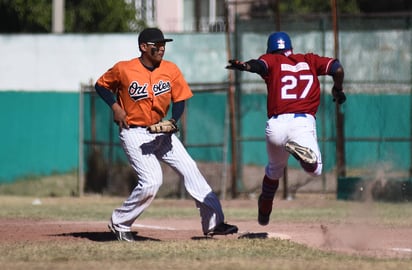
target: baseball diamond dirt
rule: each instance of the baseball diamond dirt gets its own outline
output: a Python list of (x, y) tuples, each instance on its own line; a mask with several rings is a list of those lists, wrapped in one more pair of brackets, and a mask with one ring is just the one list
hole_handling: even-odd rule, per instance
[[(295, 187), (299, 190), (294, 199), (282, 199), (282, 191), (275, 199), (271, 222), (266, 226), (260, 226), (255, 218), (248, 219), (238, 218), (230, 213), (226, 214), (227, 222), (235, 224), (239, 227), (239, 233), (227, 236), (214, 236), (215, 239), (235, 239), (244, 237), (255, 238), (266, 238), (275, 237), (321, 250), (354, 255), (369, 256), (380, 258), (412, 258), (412, 229), (409, 216), (404, 225), (395, 226), (377, 222), (371, 210), (370, 202), (354, 203), (349, 217), (336, 221), (283, 221), (276, 214), (280, 212), (294, 209), (298, 211), (309, 208), (330, 208), (331, 204), (336, 203), (334, 198), (336, 183), (333, 177), (327, 175), (327, 183), (328, 193), (319, 193), (322, 187), (322, 179), (317, 178), (310, 181), (302, 176), (302, 171), (290, 170), (289, 175), (290, 187)], [(0, 218), (0, 243), (57, 242), (67, 243), (86, 242), (106, 242), (117, 241), (115, 237), (107, 227), (110, 212), (107, 220), (95, 221), (61, 221), (35, 218)], [(204, 238), (201, 228), (199, 216), (194, 213), (193, 217), (176, 219), (168, 218), (153, 218), (143, 215), (134, 223), (132, 230), (137, 233), (138, 245), (140, 241), (163, 241), (178, 240), (187, 241)], [(242, 199), (231, 200), (227, 199), (222, 200), (223, 209), (250, 209), (257, 212), (257, 194), (262, 175), (262, 167), (248, 167), (244, 172), (244, 178), (248, 180), (245, 184), (246, 194), (242, 194)], [(192, 209), (196, 214), (193, 201), (189, 199), (161, 199), (154, 202), (157, 207), (162, 206)], [(199, 163), (200, 168), (211, 181), (212, 186), (217, 188), (221, 186), (217, 180), (221, 174), (221, 167)], [(177, 187), (178, 176), (169, 170), (165, 170), (166, 180), (160, 193), (166, 194), (172, 189)], [(41, 204), (41, 200), (34, 200), (31, 204)], [(348, 205), (352, 208), (352, 203), (348, 201)]]
[[(348, 219), (341, 223), (324, 222), (320, 223), (314, 222), (272, 222), (267, 226), (260, 226), (256, 220), (238, 220), (234, 217), (230, 217), (230, 221), (239, 226), (239, 233), (227, 236), (214, 236), (215, 239), (229, 238), (233, 239), (246, 237), (251, 238), (264, 238), (276, 237), (287, 241), (291, 241), (322, 250), (355, 255), (363, 255), (382, 258), (412, 258), (412, 228), (407, 226), (394, 227)], [(63, 221), (31, 219), (12, 219), (0, 218), (0, 243), (17, 243), (57, 241), (67, 242), (80, 241), (89, 241), (100, 242), (117, 241), (114, 236), (107, 228), (107, 221)], [(131, 229), (137, 233), (138, 241), (196, 240), (204, 238), (198, 215), (192, 218), (176, 219), (142, 218), (137, 220)], [(308, 200), (275, 200), (274, 216), (277, 209), (307, 206)], [(255, 200), (226, 200), (222, 202), (224, 208), (231, 207), (255, 207)], [(171, 200), (166, 203), (178, 206), (190, 207), (194, 205), (192, 200)], [(326, 204), (328, 200), (321, 200), (316, 202), (309, 201), (313, 204)]]

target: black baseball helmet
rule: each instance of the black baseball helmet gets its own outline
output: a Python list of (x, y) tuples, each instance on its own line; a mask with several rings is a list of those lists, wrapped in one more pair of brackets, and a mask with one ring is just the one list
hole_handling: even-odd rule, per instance
[(160, 42), (170, 42), (174, 40), (165, 38), (161, 30), (157, 28), (147, 28), (142, 31), (141, 31), (139, 35), (138, 40), (139, 45), (143, 43), (151, 42), (155, 43)]

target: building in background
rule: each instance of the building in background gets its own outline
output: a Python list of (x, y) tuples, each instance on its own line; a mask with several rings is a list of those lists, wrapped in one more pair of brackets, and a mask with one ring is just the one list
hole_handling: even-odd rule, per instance
[[(149, 26), (156, 26), (167, 32), (221, 32), (225, 31), (225, 0), (127, 0), (134, 3), (138, 12), (139, 19), (146, 21)], [(248, 10), (253, 1), (230, 1), (229, 7), (230, 21), (233, 22), (232, 14), (241, 12)], [(237, 3), (243, 3), (238, 6)]]

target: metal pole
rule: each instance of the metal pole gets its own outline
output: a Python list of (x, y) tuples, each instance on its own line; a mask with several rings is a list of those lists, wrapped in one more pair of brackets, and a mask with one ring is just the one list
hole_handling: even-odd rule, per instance
[(224, 200), (226, 199), (227, 179), (227, 171), (228, 167), (227, 154), (228, 153), (227, 148), (228, 144), (227, 143), (229, 131), (228, 124), (229, 126), (229, 111), (227, 106), (226, 105), (225, 112), (224, 124), (223, 145), (222, 154), (223, 166), (221, 180), (222, 178), (221, 185), (221, 199)]
[(273, 0), (274, 4), (275, 13), (276, 17), (275, 19), (276, 31), (280, 31), (281, 25), (280, 13), (279, 4), (280, 0)]
[[(185, 146), (186, 148), (187, 146), (187, 113), (190, 102), (186, 100), (185, 105), (185, 109), (180, 119), (181, 127), (180, 134), (181, 140)], [(179, 193), (180, 199), (184, 200), (186, 196), (186, 192), (183, 179), (182, 178), (180, 182), (179, 180)]]
[[(229, 83), (228, 92), (229, 114), (230, 122), (231, 144), (231, 160), (232, 158), (231, 167), (231, 192), (232, 198), (236, 198), (238, 196), (237, 183), (237, 177), (238, 179), (237, 170), (238, 165), (237, 162), (237, 138), (236, 136), (237, 132), (236, 128), (235, 94), (235, 83), (233, 71), (228, 70), (228, 79)], [(229, 6), (228, 1), (225, 1), (225, 28), (226, 46), (227, 60), (232, 59), (231, 50), (229, 19)]]
[[(326, 153), (326, 142), (325, 138), (327, 137), (326, 128), (326, 111), (325, 107), (326, 101), (326, 95), (325, 91), (321, 91), (321, 104), (323, 104), (322, 116), (321, 119), (322, 132), (321, 139), (322, 137), (321, 148), (321, 153)], [(325, 24), (326, 26), (326, 20), (323, 16), (321, 19), (321, 27), (320, 25), (321, 30), (322, 50), (322, 54), (325, 55), (326, 49), (325, 47), (326, 43), (326, 29)], [(322, 191), (325, 193), (327, 189), (327, 182), (326, 175), (324, 172), (322, 175)], [(324, 75), (322, 78), (322, 85), (325, 86), (325, 83), (326, 79)]]
[(201, 10), (200, 12), (201, 5), (200, 0), (195, 0), (194, 6), (195, 20), (195, 28), (196, 32), (200, 32), (201, 28), (201, 19), (200, 21), (201, 15)]
[[(341, 109), (341, 107), (336, 101), (335, 105), (336, 117), (336, 155), (337, 177), (345, 177), (346, 175), (345, 153), (344, 132), (344, 115)], [(334, 54), (335, 58), (339, 58), (339, 36), (338, 29), (339, 31), (338, 22), (338, 15), (337, 0), (331, 0), (332, 12), (333, 23), (334, 41)]]
[(84, 139), (84, 92), (84, 87), (82, 84), (80, 88), (79, 99), (79, 119), (78, 117), (79, 124), (78, 129), (79, 127), (78, 136), (78, 196), (81, 197), (83, 196), (84, 184), (84, 151), (83, 147)]
[[(276, 31), (281, 31), (281, 26), (280, 13), (279, 4), (280, 0), (273, 0), (275, 16), (275, 27)], [(284, 168), (282, 180), (283, 184), (283, 199), (288, 199), (289, 192), (288, 187), (288, 166), (287, 166)]]
[[(412, 140), (410, 142), (410, 163), (409, 174), (409, 178), (412, 178)], [(411, 75), (410, 81), (411, 85), (410, 86), (410, 119), (412, 119), (412, 77)], [(412, 139), (412, 126), (411, 121), (409, 121), (410, 125), (410, 138)], [(411, 41), (412, 39), (412, 31), (411, 26), (409, 23), (409, 28), (411, 35)], [(409, 44), (410, 48), (410, 55), (412, 55), (412, 44)], [(411, 62), (410, 63), (412, 69), (412, 62), (410, 59)], [(410, 21), (412, 18), (410, 17), (409, 18)]]
[(65, 0), (53, 0), (52, 3), (52, 32), (55, 33), (63, 33), (64, 31), (64, 22)]

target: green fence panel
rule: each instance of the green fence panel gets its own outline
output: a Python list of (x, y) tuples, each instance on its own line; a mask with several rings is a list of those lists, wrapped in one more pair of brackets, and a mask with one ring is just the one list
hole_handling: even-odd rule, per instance
[(2, 117), (1, 147), (0, 168), (0, 182), (10, 182), (17, 178), (30, 176), (47, 175), (54, 173), (63, 173), (77, 169), (78, 163), (78, 93), (32, 92), (12, 92), (0, 92), (0, 113)]

